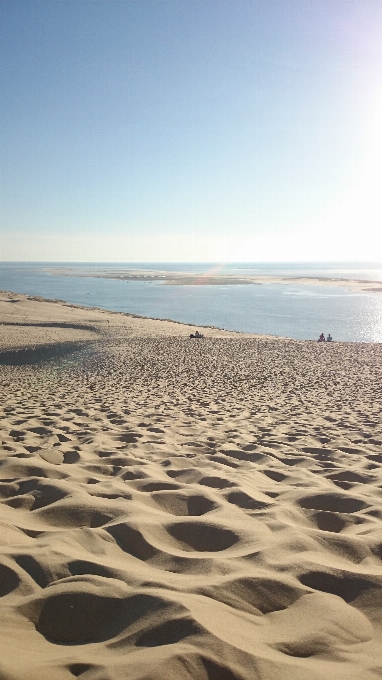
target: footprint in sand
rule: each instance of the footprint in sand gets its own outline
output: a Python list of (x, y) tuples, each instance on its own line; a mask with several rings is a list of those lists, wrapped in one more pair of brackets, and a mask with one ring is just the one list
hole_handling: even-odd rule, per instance
[(362, 500), (351, 496), (333, 493), (323, 493), (301, 497), (298, 501), (299, 505), (303, 508), (316, 510), (320, 510), (343, 513), (355, 513), (369, 506), (368, 504)]
[(232, 530), (210, 524), (199, 523), (198, 522), (181, 522), (167, 526), (167, 530), (170, 535), (177, 540), (183, 550), (189, 551), (206, 552), (218, 552), (226, 550), (236, 544), (240, 539), (238, 535)]
[(219, 507), (217, 503), (207, 497), (200, 495), (192, 495), (178, 494), (171, 492), (157, 492), (152, 494), (152, 498), (160, 508), (170, 514), (181, 516), (201, 516)]

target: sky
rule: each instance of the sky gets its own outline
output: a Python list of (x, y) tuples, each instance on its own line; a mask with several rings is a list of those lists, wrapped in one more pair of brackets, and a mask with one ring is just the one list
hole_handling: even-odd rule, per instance
[(1, 159), (0, 261), (228, 262), (261, 261), (382, 261), (382, 1), (372, 0), (4, 0), (0, 4), (1, 36)]

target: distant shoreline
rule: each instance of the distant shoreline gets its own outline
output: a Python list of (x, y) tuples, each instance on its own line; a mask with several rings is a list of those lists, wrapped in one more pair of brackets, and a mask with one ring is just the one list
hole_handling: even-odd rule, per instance
[(246, 276), (197, 274), (184, 273), (176, 271), (172, 272), (138, 269), (120, 269), (110, 272), (101, 268), (93, 273), (85, 268), (79, 270), (67, 267), (56, 268), (49, 267), (44, 270), (54, 276), (64, 276), (86, 278), (100, 278), (118, 280), (126, 282), (132, 281), (139, 282), (157, 282), (167, 285), (196, 286), (205, 285), (209, 286), (224, 285), (261, 285), (268, 284), (330, 286), (341, 287), (360, 292), (382, 292), (382, 281), (371, 281), (360, 279), (350, 279), (333, 277), (307, 276), (296, 276), (250, 275)]

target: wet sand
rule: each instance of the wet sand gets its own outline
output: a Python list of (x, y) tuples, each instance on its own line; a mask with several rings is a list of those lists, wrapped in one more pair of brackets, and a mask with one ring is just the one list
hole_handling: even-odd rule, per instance
[(202, 328), (204, 340), (189, 340), (189, 333), (197, 327), (78, 307), (0, 292), (0, 392), (1, 396), (0, 489), (1, 552), (0, 557), (0, 676), (2, 680), (126, 680), (328, 680), (375, 680), (382, 675), (382, 491), (381, 344), (321, 343), (271, 338)]

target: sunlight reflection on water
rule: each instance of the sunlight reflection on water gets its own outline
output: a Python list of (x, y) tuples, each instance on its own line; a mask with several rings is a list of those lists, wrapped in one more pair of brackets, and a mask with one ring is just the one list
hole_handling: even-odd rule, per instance
[[(166, 318), (197, 325), (212, 325), (234, 330), (316, 340), (321, 332), (330, 333), (335, 340), (366, 342), (382, 342), (382, 293), (364, 293), (352, 292), (340, 287), (271, 284), (223, 286), (168, 286), (158, 282), (153, 283), (137, 281), (124, 282), (119, 280), (96, 278), (81, 278), (69, 276), (52, 276), (46, 270), (49, 264), (15, 263), (3, 263), (0, 267), (0, 288), (55, 299), (62, 299), (73, 303), (138, 314), (151, 317)], [(324, 265), (309, 268), (295, 264), (286, 266), (254, 265), (235, 265), (228, 268), (230, 273), (252, 273), (275, 275), (301, 275), (308, 270), (310, 276), (321, 274), (332, 277), (339, 272), (331, 264), (326, 270)], [(135, 268), (149, 268), (164, 271), (205, 272), (210, 265), (129, 264), (124, 266), (109, 263), (106, 269)], [(375, 265), (366, 269), (363, 276), (359, 265), (352, 269), (349, 264), (346, 268), (349, 277), (375, 280), (382, 279), (382, 268)], [(100, 264), (92, 265), (86, 263), (86, 268), (92, 271), (102, 268)], [(75, 270), (85, 265), (70, 264)], [(59, 267), (58, 262), (50, 266)]]

